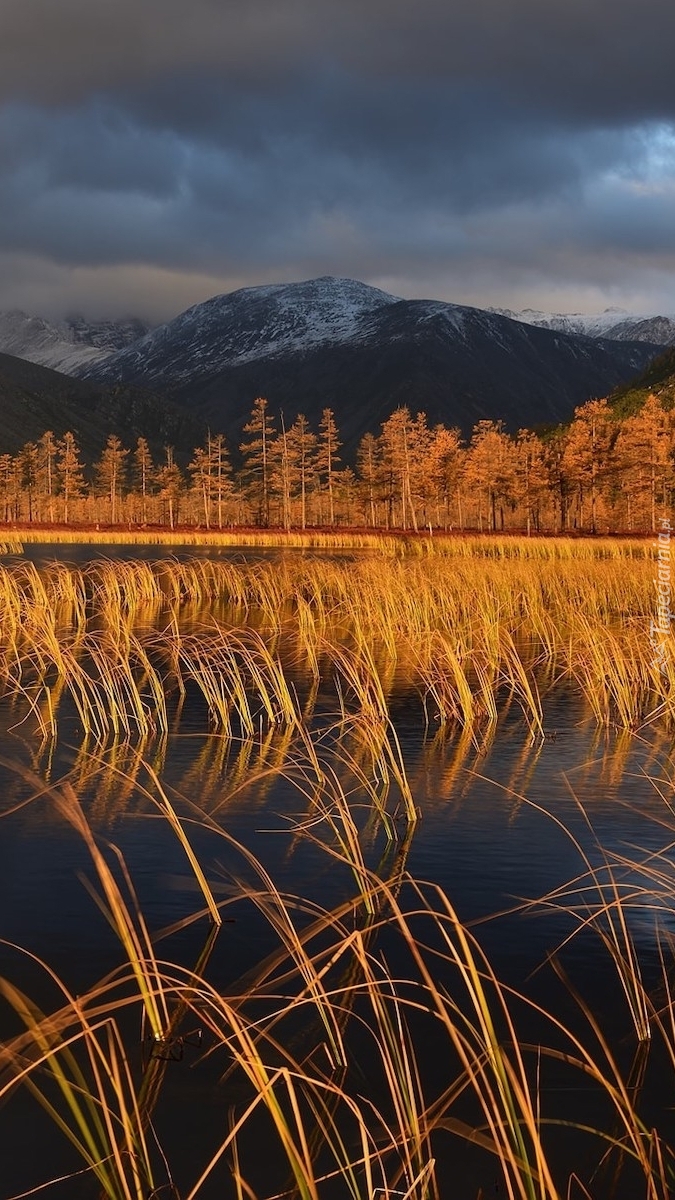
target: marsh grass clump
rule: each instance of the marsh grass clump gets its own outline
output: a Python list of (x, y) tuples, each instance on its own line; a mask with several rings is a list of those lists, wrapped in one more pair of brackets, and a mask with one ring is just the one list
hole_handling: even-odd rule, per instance
[(433, 552), (403, 557), (291, 558), (245, 563), (200, 559), (150, 562), (97, 560), (81, 568), (53, 562), (40, 569), (29, 563), (0, 566), (0, 679), (23, 713), (19, 720), (33, 721), (44, 737), (55, 733), (58, 712), (69, 702), (85, 731), (99, 743), (111, 736), (143, 736), (168, 729), (171, 696), (181, 704), (191, 691), (201, 695), (210, 727), (252, 737), (262, 723), (295, 725), (300, 704), (307, 719), (316, 697), (334, 689), (334, 712), (385, 725), (398, 687), (416, 690), (423, 719), (432, 728), (462, 726), (484, 739), (506, 704), (516, 701), (534, 737), (543, 735), (545, 694), (558, 686), (575, 688), (600, 724), (635, 728), (647, 720), (672, 724), (675, 713), (675, 662), (671, 642), (664, 644), (657, 664), (648, 632), (654, 609), (654, 572), (641, 543), (457, 539), (440, 548), (435, 538)]

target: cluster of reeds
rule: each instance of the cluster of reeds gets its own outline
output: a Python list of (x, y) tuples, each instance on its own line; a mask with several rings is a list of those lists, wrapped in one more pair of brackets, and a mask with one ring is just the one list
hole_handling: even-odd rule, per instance
[[(418, 884), (406, 873), (406, 843), (375, 869), (367, 864), (352, 802), (315, 742), (308, 740), (287, 773), (308, 801), (308, 814), (291, 832), (294, 838), (310, 838), (350, 871), (355, 885), (333, 910), (280, 892), (261, 862), (232, 838), (216, 816), (164, 791), (154, 771), (146, 768), (134, 785), (171, 825), (187, 856), (205, 903), (180, 924), (212, 919), (196, 964), (187, 967), (159, 952), (162, 936), (150, 931), (136, 900), (132, 878), (118, 849), (93, 833), (70, 779), (49, 787), (24, 771), (24, 781), (77, 831), (87, 848), (95, 877), (88, 887), (117, 935), (121, 954), (115, 970), (77, 996), (42, 963), (61, 999), (45, 1013), (12, 980), (0, 979), (0, 993), (24, 1027), (0, 1046), (0, 1100), (26, 1087), (72, 1145), (95, 1186), (91, 1192), (115, 1200), (145, 1200), (152, 1195), (197, 1200), (211, 1191), (240, 1198), (287, 1196), (313, 1200), (338, 1195), (360, 1200), (436, 1200), (451, 1194), (457, 1174), (455, 1157), (467, 1145), (476, 1157), (472, 1176), (481, 1196), (497, 1190), (516, 1200), (562, 1200), (562, 1196), (597, 1194), (569, 1162), (561, 1174), (551, 1164), (546, 1078), (549, 1067), (594, 1092), (608, 1123), (597, 1130), (597, 1164), (632, 1181), (634, 1196), (667, 1200), (672, 1161), (656, 1130), (642, 1124), (636, 1100), (589, 1013), (589, 1041), (582, 1040), (539, 1006), (501, 986), (474, 936), (462, 925), (448, 897), (438, 887)], [(188, 1048), (211, 1078), (216, 1070), (220, 1127), (202, 1163), (182, 1163), (180, 1143), (165, 1144), (159, 1102), (168, 1071), (182, 1070), (179, 1060)], [(209, 972), (222, 913), (234, 914), (241, 905), (254, 905), (274, 935), (274, 950), (244, 977), (216, 986)], [(240, 872), (231, 873), (224, 900), (191, 850), (191, 830), (199, 827), (240, 859)], [(443, 1080), (426, 1070), (422, 1046), (432, 1044), (434, 1066), (443, 1063)], [(670, 1000), (656, 1023), (672, 1048)], [(135, 1044), (129, 1012), (143, 1016)], [(534, 1025), (544, 1031), (531, 1046), (527, 1031)]]
[(404, 554), (416, 545), (424, 548), (427, 538), (346, 529), (342, 531), (302, 530), (283, 531), (262, 529), (202, 530), (192, 528), (173, 530), (161, 528), (151, 529), (136, 526), (130, 529), (114, 528), (94, 529), (74, 527), (64, 528), (22, 528), (18, 541), (27, 544), (82, 545), (117, 545), (124, 546), (143, 545), (173, 547), (202, 547), (218, 549), (294, 549), (335, 551), (346, 550), (369, 550), (390, 555)]
[(650, 539), (640, 538), (574, 538), (567, 536), (537, 538), (492, 534), (407, 533), (344, 529), (326, 530), (314, 529), (285, 531), (274, 529), (203, 530), (188, 528), (180, 530), (152, 529), (136, 526), (130, 529), (112, 528), (33, 528), (26, 526), (15, 536), (5, 538), (5, 553), (21, 553), (22, 544), (153, 546), (223, 549), (311, 550), (326, 551), (366, 551), (387, 556), (428, 556), (550, 559), (650, 557)]
[(657, 718), (671, 725), (675, 716), (675, 655), (669, 638), (656, 657), (649, 628), (655, 608), (654, 566), (627, 547), (608, 556), (597, 542), (591, 557), (566, 557), (555, 543), (542, 541), (542, 552), (495, 557), (496, 543), (484, 543), (487, 553), (394, 559), (372, 556), (350, 560), (318, 558), (242, 563), (204, 559), (123, 562), (97, 561), (81, 569), (54, 562), (40, 569), (29, 563), (0, 567), (0, 679), (17, 706), (17, 720), (34, 719), (44, 736), (55, 733), (58, 709), (68, 697), (85, 733), (97, 740), (166, 731), (175, 708), (188, 693), (201, 695), (212, 728), (235, 734), (258, 735), (262, 724), (295, 726), (300, 708), (307, 719), (319, 693), (333, 690), (332, 709), (393, 741), (389, 709), (398, 688), (416, 689), (424, 718), (434, 729), (461, 725), (484, 738), (509, 702), (518, 703), (534, 735), (541, 735), (545, 725), (543, 694), (554, 687), (570, 686), (585, 699), (598, 722), (631, 728)]

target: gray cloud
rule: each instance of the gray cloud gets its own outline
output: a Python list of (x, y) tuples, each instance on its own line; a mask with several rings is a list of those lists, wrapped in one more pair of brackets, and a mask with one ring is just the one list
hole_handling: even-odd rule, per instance
[(669, 274), (675, 243), (675, 94), (669, 59), (675, 39), (675, 10), (670, 0), (623, 0), (589, 5), (578, 0), (474, 0), (460, 4), (439, 0), (324, 1), (294, 0), (135, 0), (4, 0), (0, 66), (0, 254), (11, 267), (0, 292), (39, 298), (42, 271), (45, 304), (53, 308), (59, 278), (65, 309), (79, 294), (97, 310), (140, 308), (152, 316), (167, 316), (194, 299), (197, 280), (210, 289), (331, 272), (394, 283), (399, 292), (504, 304), (524, 291), (631, 298), (649, 293), (661, 304), (675, 297)]

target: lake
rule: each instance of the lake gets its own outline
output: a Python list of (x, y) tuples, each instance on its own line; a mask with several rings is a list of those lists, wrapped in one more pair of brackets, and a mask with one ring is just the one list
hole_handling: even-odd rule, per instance
[[(394, 669), (377, 659), (390, 725), (378, 726), (377, 698), (340, 675), (321, 642), (314, 667), (308, 645), (271, 629), (264, 608), (234, 606), (230, 595), (198, 605), (182, 600), (185, 665), (169, 667), (167, 606), (135, 610), (133, 628), (168, 680), (165, 727), (126, 736), (84, 737), (82, 711), (66, 688), (49, 736), (35, 717), (39, 695), (33, 658), (20, 679), (9, 672), (0, 709), (2, 937), (0, 974), (47, 1014), (60, 1011), (68, 994), (69, 1020), (41, 1028), (42, 1052), (71, 1072), (66, 1048), (53, 1052), (65, 1029), (73, 1035), (73, 998), (86, 996), (92, 1021), (109, 1020), (88, 1042), (78, 1032), (73, 1058), (92, 1087), (91, 1044), (117, 1034), (119, 1049), (98, 1063), (110, 1095), (110, 1063), (127, 1064), (141, 1105), (153, 1185), (129, 1183), (129, 1194), (189, 1196), (231, 1128), (242, 1127), (195, 1194), (201, 1197), (303, 1195), (292, 1145), (314, 1165), (317, 1195), (484, 1197), (507, 1193), (553, 1195), (544, 1174), (533, 1184), (534, 1167), (507, 1167), (490, 1146), (489, 1095), (494, 1096), (502, 1048), (512, 1065), (515, 1027), (553, 1182), (563, 1195), (574, 1172), (594, 1197), (649, 1195), (615, 1093), (606, 1085), (614, 1070), (638, 1119), (672, 1145), (672, 1062), (656, 1014), (668, 1032), (675, 845), (670, 727), (656, 719), (633, 731), (599, 723), (575, 680), (562, 672), (553, 681), (545, 655), (520, 652), (541, 692), (542, 726), (534, 730), (526, 701), (498, 675), (492, 681), (500, 716), (469, 727), (446, 719), (402, 652)], [(25, 1088), (12, 1090), (0, 1114), (1, 1200), (66, 1175), (45, 1193), (60, 1199), (100, 1195), (102, 1189), (54, 1117), (75, 1121), (57, 1078), (33, 1068), (43, 1104)], [(238, 709), (229, 729), (215, 729), (212, 703), (187, 662), (189, 637), (209, 639), (214, 616), (228, 630), (254, 630), (283, 666), (297, 720), (269, 708), (249, 673), (252, 733)], [(84, 816), (138, 929), (147, 928), (165, 983), (171, 1030), (158, 1052), (117, 929), (110, 928), (110, 898), (79, 822)], [(633, 952), (649, 1004), (652, 1044), (641, 1052), (624, 985)], [(224, 918), (213, 942), (198, 878), (168, 813), (176, 813)], [(501, 986), (497, 990), (484, 966), (480, 988), (496, 1030), (493, 1044), (466, 972), (483, 952)], [(6, 990), (1, 1012), (5, 1045), (26, 1024), (16, 997)], [(4, 1061), (3, 1084), (35, 1058), (35, 1037)], [(355, 1109), (372, 1136), (372, 1181), (363, 1165)], [(98, 635), (112, 617), (89, 597), (88, 627)], [(253, 1096), (267, 1095), (262, 1080), (273, 1080), (283, 1118)], [(515, 1071), (492, 1112), (513, 1103), (519, 1085)], [(341, 1155), (357, 1162), (353, 1174), (330, 1178)], [(94, 640), (77, 660), (96, 678)], [(618, 1144), (605, 1158), (607, 1142), (579, 1130), (590, 1125)], [(238, 666), (264, 668), (237, 644)], [(136, 678), (146, 709), (152, 694), (138, 667)], [(299, 946), (311, 928), (312, 971)], [(96, 985), (117, 970), (125, 976), (95, 995)], [(55, 705), (58, 685), (53, 664), (45, 674)], [(141, 1092), (149, 1064), (155, 1096)], [(410, 1129), (426, 1122), (428, 1134), (414, 1142)], [(33, 560), (42, 571), (49, 556), (36, 551)], [(237, 1172), (252, 1191), (237, 1192)], [(420, 818), (411, 818), (407, 788)]]

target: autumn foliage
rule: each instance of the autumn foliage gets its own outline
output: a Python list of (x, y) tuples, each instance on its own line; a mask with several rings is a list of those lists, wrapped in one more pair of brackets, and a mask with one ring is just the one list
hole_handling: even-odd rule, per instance
[[(342, 461), (340, 435), (333, 412), (326, 408), (316, 431), (301, 413), (291, 422), (272, 412), (266, 399), (257, 397), (239, 446), (229, 446), (224, 434), (209, 435), (183, 468), (168, 447), (162, 462), (154, 462), (145, 438), (128, 448), (112, 433), (96, 462), (84, 464), (72, 432), (57, 440), (49, 430), (36, 442), (28, 442), (18, 455), (0, 454), (0, 520), (13, 523), (192, 526), (208, 530), (245, 526), (304, 529), (321, 525), (381, 529), (548, 533), (648, 532), (656, 529), (659, 514), (669, 509), (675, 480), (675, 411), (650, 394), (638, 412), (622, 417), (604, 400), (592, 400), (577, 408), (571, 425), (541, 436), (525, 429), (512, 436), (499, 421), (481, 420), (465, 442), (457, 429), (429, 425), (425, 415), (400, 406), (382, 425), (378, 436), (368, 433), (358, 446), (354, 469)], [(242, 465), (235, 471), (231, 451)]]

